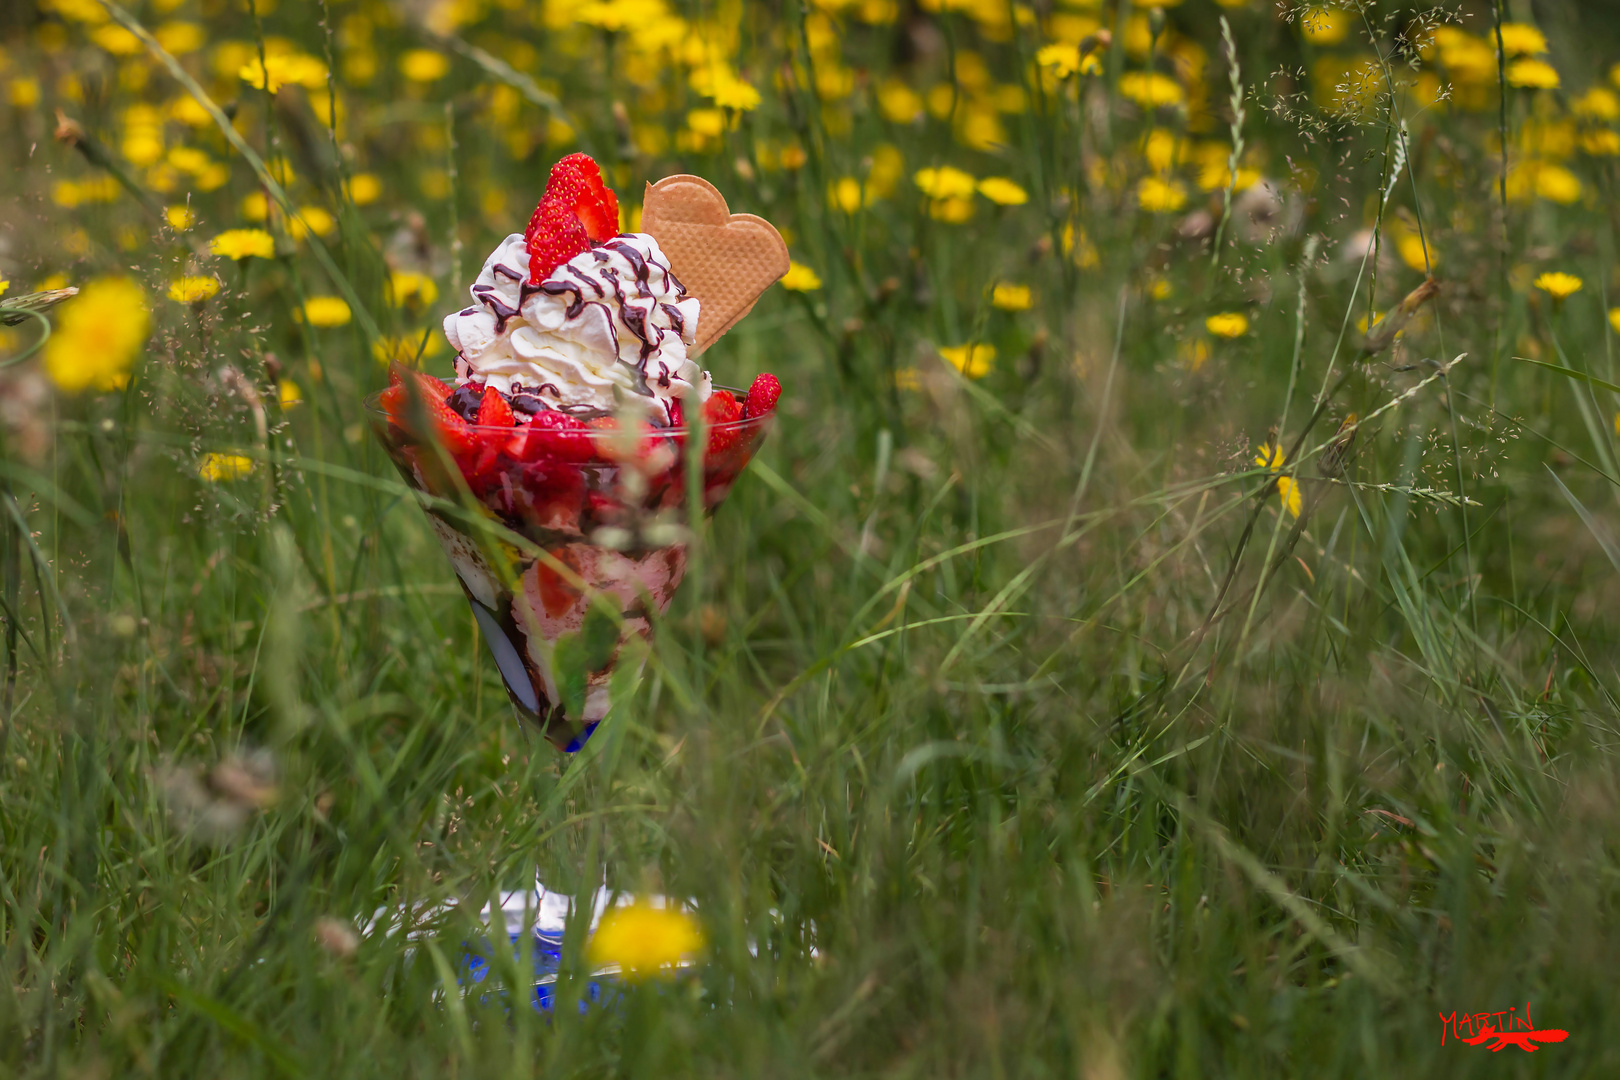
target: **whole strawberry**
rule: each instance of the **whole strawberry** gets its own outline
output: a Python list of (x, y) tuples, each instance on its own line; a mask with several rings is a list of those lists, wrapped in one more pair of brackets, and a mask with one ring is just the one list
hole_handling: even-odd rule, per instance
[(604, 185), (598, 164), (586, 154), (576, 153), (563, 158), (552, 167), (545, 193), (532, 216), (525, 233), (526, 246), (530, 256), (530, 282), (537, 285), (564, 262), (617, 235), (619, 220), (618, 204), (614, 192)]
[(769, 373), (761, 373), (756, 377), (747, 394), (744, 405), (743, 417), (752, 418), (768, 414), (774, 410), (781, 394), (781, 384), (775, 376)]

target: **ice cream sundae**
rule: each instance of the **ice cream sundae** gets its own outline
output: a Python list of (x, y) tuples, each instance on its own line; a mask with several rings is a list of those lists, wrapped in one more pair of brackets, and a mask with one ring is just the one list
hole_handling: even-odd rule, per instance
[[(787, 248), (771, 225), (751, 215), (732, 215), (714, 187), (696, 177), (675, 176), (647, 186), (640, 233), (621, 233), (617, 200), (590, 157), (576, 153), (558, 162), (526, 231), (501, 241), (469, 288), (471, 304), (444, 319), (444, 333), (455, 353), (453, 383), (398, 364), (372, 410), (378, 433), (407, 482), (425, 494), (429, 520), (453, 564), (519, 715), (538, 724), (556, 745), (575, 749), (609, 710), (610, 677), (625, 641), (648, 636), (685, 573), (689, 419), (703, 418), (702, 507), (713, 511), (752, 456), (770, 423), (781, 388), (774, 376), (761, 373), (746, 392), (716, 387), (694, 358), (749, 310), (760, 293), (788, 269)], [(475, 507), (530, 543), (496, 543), (446, 507), (470, 496)]]

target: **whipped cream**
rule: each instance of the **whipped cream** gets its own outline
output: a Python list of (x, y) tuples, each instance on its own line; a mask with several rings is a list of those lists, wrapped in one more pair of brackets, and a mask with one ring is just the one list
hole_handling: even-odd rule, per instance
[(520, 416), (551, 408), (587, 417), (639, 406), (652, 424), (671, 425), (673, 402), (691, 396), (704, 402), (710, 395), (710, 378), (686, 352), (695, 337), (699, 306), (670, 271), (668, 262), (652, 235), (625, 233), (568, 260), (537, 285), (528, 283), (529, 257), (522, 233), (509, 235), (488, 258), (470, 290), (474, 304), (444, 319), (444, 333), (456, 354), (457, 384), (478, 383), (505, 393)]

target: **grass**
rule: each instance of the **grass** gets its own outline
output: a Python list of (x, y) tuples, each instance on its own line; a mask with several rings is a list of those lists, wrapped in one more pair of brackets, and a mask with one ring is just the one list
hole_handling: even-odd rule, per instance
[[(668, 18), (558, 5), (404, 5), (181, 1), (129, 6), (221, 113), (196, 115), (169, 65), (90, 4), (3, 13), (0, 272), (19, 293), (122, 273), (144, 284), (155, 327), (125, 389), (72, 395), (52, 388), (35, 357), (0, 371), (5, 682), (0, 770), (0, 1071), (16, 1076), (247, 1075), (1434, 1076), (1613, 1076), (1620, 772), (1616, 757), (1614, 239), (1612, 119), (1591, 93), (1620, 54), (1620, 23), (1590, 4), (1504, 5), (1508, 26), (1536, 17), (1561, 88), (1507, 87), (1489, 3), (1436, 9), (1471, 36), (1419, 56), (1419, 11), (1385, 2), (1343, 16), (1341, 38), (1267, 7), (1185, 2), (1161, 16), (1133, 9), (855, 6), (693, 5), (672, 42), (643, 47)], [(635, 694), (573, 760), (519, 729), (433, 535), (362, 423), (379, 334), (421, 350), (484, 250), (525, 219), (552, 160), (575, 147), (598, 155), (629, 205), (646, 179), (692, 170), (781, 227), (821, 288), (772, 294), (704, 360), (724, 383), (770, 368), (787, 387), (778, 428), (711, 524)], [(559, 891), (659, 891), (695, 901), (709, 945), (701, 968), (581, 1014), (584, 926), (572, 924), (553, 1017), (455, 993), (452, 968), (478, 907), (537, 875)], [(1529, 1056), (1441, 1040), (1442, 1015), (1525, 1008), (1570, 1039)], [(317, 233), (297, 238), (273, 211), (274, 259), (210, 259), (206, 241), (280, 199), (277, 189)], [(915, 172), (945, 166), (1017, 183), (1024, 205), (919, 190)], [(232, 72), (290, 48), (323, 66), (271, 98)], [(756, 109), (720, 113), (694, 88), (716, 61), (761, 92)], [(1037, 50), (1100, 30), (1097, 73), (1055, 78)], [(350, 935), (374, 914), (456, 902), (406, 935)], [(163, 298), (178, 274), (218, 275), (218, 295), (189, 305)], [(1149, 110), (1129, 96), (1147, 70), (1163, 73), (1182, 103)], [(294, 314), (325, 294), (347, 297), (349, 323), (312, 327)], [(450, 60), (441, 77), (409, 80), (398, 65), (415, 48)], [(201, 480), (204, 454), (242, 455), (242, 476)], [(995, 282), (1032, 287), (1024, 311), (989, 303)], [(408, 270), (440, 295), (411, 301), (385, 281)], [(1533, 284), (1544, 270), (1584, 279), (1564, 300)], [(159, 223), (142, 202), (193, 209), (190, 230)], [(50, 138), (57, 106), (85, 128), (76, 145)], [(27, 323), (3, 331), (12, 357), (39, 334)], [(1244, 315), (1237, 337), (1205, 330), (1214, 314)], [(1273, 181), (1275, 199), (1247, 189), (1245, 168)]]

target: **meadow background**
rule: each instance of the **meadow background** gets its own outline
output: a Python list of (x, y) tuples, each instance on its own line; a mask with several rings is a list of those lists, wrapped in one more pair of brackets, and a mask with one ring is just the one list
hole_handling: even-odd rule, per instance
[[(0, 305), (70, 286), (83, 292), (37, 317), (18, 311), (0, 331), (0, 646), (0, 1074), (20, 1076), (1153, 1076), (1615, 1076), (1620, 809), (1617, 727), (1616, 163), (1620, 158), (1620, 14), (1574, 0), (1347, 4), (955, 0), (740, 2), (509, 0), (13, 0), (0, 14)], [(787, 388), (769, 444), (709, 526), (636, 695), (573, 761), (518, 728), (446, 561), (367, 429), (360, 403), (397, 356), (449, 373), (438, 325), (498, 238), (524, 227), (553, 160), (579, 149), (601, 160), (634, 227), (643, 182), (690, 170), (782, 228), (796, 267), (704, 361), (725, 384), (771, 369)], [(694, 901), (708, 948), (700, 968), (580, 1013), (583, 927), (571, 927), (554, 1016), (456, 994), (452, 969), (477, 907), (540, 876), (560, 891), (661, 891)], [(1440, 1014), (1524, 1009), (1571, 1038), (1531, 1054), (1442, 1042)], [(359, 933), (378, 910), (418, 935)]]

